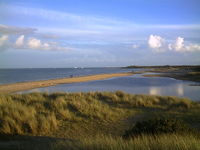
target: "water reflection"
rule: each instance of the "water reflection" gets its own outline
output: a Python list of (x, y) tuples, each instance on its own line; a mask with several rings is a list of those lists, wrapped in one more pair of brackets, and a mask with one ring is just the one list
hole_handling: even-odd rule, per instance
[(184, 89), (182, 84), (180, 84), (179, 86), (178, 84), (176, 91), (178, 96), (184, 96)]
[(149, 94), (152, 95), (167, 95), (178, 96), (183, 97), (184, 95), (184, 85), (182, 84), (176, 84), (173, 86), (164, 86), (150, 87), (149, 90)]
[(149, 92), (150, 95), (161, 95), (161, 88), (156, 87), (158, 88), (154, 87), (150, 87)]
[[(122, 77), (109, 79), (105, 80), (97, 81), (86, 82), (82, 83), (64, 84), (51, 87), (42, 88), (36, 89), (43, 92), (45, 91), (50, 92), (60, 91), (67, 92), (78, 92), (99, 91), (112, 91), (121, 90), (128, 93), (135, 94), (146, 94), (155, 95), (174, 96), (187, 97), (197, 101), (200, 101), (200, 86), (190, 86), (190, 84), (195, 84), (192, 82), (177, 80), (171, 78), (157, 77), (153, 78), (149, 77), (143, 77), (139, 75), (135, 75), (137, 76)], [(32, 92), (31, 89), (30, 91), (26, 91), (28, 92)]]

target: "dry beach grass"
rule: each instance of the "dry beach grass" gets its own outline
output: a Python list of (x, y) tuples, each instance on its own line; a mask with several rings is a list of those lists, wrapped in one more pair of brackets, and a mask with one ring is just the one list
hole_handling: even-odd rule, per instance
[(70, 149), (102, 149), (155, 149), (158, 145), (158, 149), (198, 149), (200, 139), (195, 136), (191, 135), (184, 136), (176, 134), (174, 135), (163, 135), (157, 136), (145, 135), (141, 137), (137, 137), (132, 140), (123, 140), (122, 136), (126, 130), (130, 128), (135, 122), (148, 119), (159, 115), (179, 118), (194, 127), (198, 129), (200, 120), (200, 104), (187, 99), (168, 96), (131, 95), (120, 91), (114, 92), (99, 92), (77, 93), (40, 93), (18, 94), (0, 94), (0, 148), (11, 149), (15, 150), (18, 149)]

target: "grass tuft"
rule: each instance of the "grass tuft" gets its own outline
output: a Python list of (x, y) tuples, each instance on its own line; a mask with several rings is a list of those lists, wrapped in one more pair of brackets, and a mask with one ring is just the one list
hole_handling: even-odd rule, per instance
[[(90, 150), (94, 149), (101, 150), (108, 149), (112, 150), (147, 149), (152, 150), (157, 149), (200, 149), (200, 141), (197, 136), (186, 133), (186, 136), (180, 135), (176, 133), (172, 134), (152, 135), (148, 134), (144, 135), (142, 134), (129, 140), (125, 140), (121, 138), (125, 131), (129, 129), (139, 121), (144, 121), (156, 117), (162, 116), (171, 117), (183, 120), (191, 126), (199, 129), (200, 115), (200, 104), (197, 102), (193, 102), (188, 99), (166, 96), (132, 95), (119, 91), (115, 92), (109, 92), (67, 93), (39, 93), (17, 94), (8, 95), (4, 94), (0, 94), (0, 139), (11, 139), (16, 136), (19, 137), (14, 143), (20, 143), (15, 148), (27, 146), (28, 147), (23, 149), (45, 149), (40, 147), (40, 145), (44, 147), (46, 142), (49, 141), (48, 148), (61, 150), (62, 149), (85, 149)], [(0, 149), (5, 149), (2, 145), (0, 145)], [(67, 140), (61, 140), (60, 138), (69, 139)], [(37, 139), (44, 139), (41, 142)], [(41, 137), (45, 135), (45, 139)]]

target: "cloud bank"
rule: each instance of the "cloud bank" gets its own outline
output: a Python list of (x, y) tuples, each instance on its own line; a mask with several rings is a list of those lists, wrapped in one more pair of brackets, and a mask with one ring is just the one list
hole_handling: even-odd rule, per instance
[(73, 49), (65, 46), (60, 46), (58, 43), (54, 42), (43, 42), (39, 39), (35, 38), (32, 37), (27, 40), (25, 40), (25, 35), (21, 35), (17, 38), (15, 42), (13, 42), (9, 41), (9, 36), (7, 35), (2, 35), (0, 38), (0, 50), (3, 50), (11, 48), (14, 49), (26, 49), (39, 50), (43, 50), (60, 51), (67, 51)]
[(0, 47), (5, 46), (5, 45), (8, 40), (8, 36), (6, 35), (4, 35), (0, 37)]
[(6, 35), (15, 34), (31, 34), (36, 33), (34, 32), (38, 30), (34, 28), (22, 27), (11, 26), (5, 25), (0, 24), (0, 33), (3, 34), (8, 34)]
[(185, 45), (184, 38), (180, 37), (177, 37), (174, 44), (169, 44), (168, 46), (169, 50), (173, 50), (177, 52), (189, 52), (200, 51), (200, 45), (198, 44), (191, 44)]
[(156, 35), (150, 35), (148, 40), (148, 44), (151, 49), (156, 52), (174, 51), (177, 52), (191, 52), (200, 51), (200, 45), (198, 44), (191, 43), (187, 44), (185, 44), (184, 38), (179, 36), (180, 37), (177, 37), (174, 43), (170, 43), (168, 42), (167, 44), (166, 39), (165, 39), (160, 36)]
[[(31, 37), (33, 38), (29, 38), (26, 44), (25, 44), (21, 46), (25, 47), (29, 49), (40, 50), (44, 50), (59, 51), (67, 51), (71, 49), (72, 48), (60, 46), (59, 47), (58, 43), (54, 42), (43, 42), (39, 39), (35, 38)], [(18, 38), (19, 39), (21, 36)]]
[[(40, 36), (40, 33), (34, 28), (9, 26), (0, 24), (0, 49), (3, 50), (10, 48), (17, 49), (24, 49), (41, 50), (62, 51), (66, 51), (70, 49), (72, 48), (60, 45), (58, 42), (48, 42), (44, 37)], [(172, 39), (166, 39), (158, 35), (151, 34), (148, 39), (148, 47), (151, 49), (155, 52), (164, 52), (168, 51), (179, 52), (179, 53), (184, 52), (193, 52), (200, 51), (200, 44), (192, 43), (191, 43), (187, 41), (185, 43), (185, 39), (183, 37), (179, 36), (172, 42), (171, 43)], [(132, 46), (133, 49), (137, 49), (142, 48), (141, 47), (140, 43), (135, 42)], [(75, 35), (74, 31), (68, 30), (71, 32), (69, 32), (64, 33), (68, 35), (70, 34)], [(86, 31), (79, 30), (81, 31), (75, 34), (81, 34), (84, 33), (85, 36), (85, 32)], [(86, 34), (94, 34), (94, 33), (95, 32), (87, 32)], [(92, 44), (92, 43), (89, 39), (87, 44)], [(100, 34), (100, 38), (101, 37), (101, 33), (95, 33), (95, 34)], [(59, 31), (63, 33), (63, 30)], [(117, 37), (113, 35), (112, 35), (112, 37)], [(130, 35), (130, 37), (133, 36), (134, 35)], [(37, 38), (35, 37), (33, 36), (37, 36)], [(13, 43), (13, 39), (15, 39), (14, 41)], [(65, 42), (62, 44), (66, 44)], [(95, 40), (94, 37), (93, 40)], [(72, 32), (74, 33), (69, 33)], [(106, 42), (109, 43), (111, 42)]]
[(15, 43), (16, 46), (19, 47), (20, 47), (24, 45), (24, 35), (22, 35), (18, 37)]

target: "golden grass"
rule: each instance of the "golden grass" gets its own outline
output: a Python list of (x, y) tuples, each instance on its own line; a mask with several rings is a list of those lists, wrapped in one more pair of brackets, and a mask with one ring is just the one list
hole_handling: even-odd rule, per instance
[(36, 88), (46, 87), (50, 86), (54, 86), (58, 84), (64, 84), (71, 83), (84, 82), (96, 80), (101, 80), (109, 78), (118, 77), (134, 75), (132, 74), (134, 73), (128, 72), (124, 73), (119, 73), (105, 74), (101, 74), (85, 76), (69, 78), (62, 78), (58, 79), (44, 80), (39, 81), (25, 82), (10, 84), (0, 85), (0, 93), (11, 93), (16, 92), (33, 89)]
[[(17, 94), (0, 94), (0, 138), (3, 138), (5, 134), (16, 135), (22, 135), (13, 141), (19, 144), (14, 148), (8, 145), (6, 149), (17, 149), (20, 147), (26, 149), (53, 149), (58, 150), (71, 149), (76, 150), (80, 149), (85, 150), (91, 150), (95, 149), (100, 150), (108, 149), (113, 150), (126, 150), (133, 149), (137, 150), (150, 149), (148, 150), (160, 149), (185, 150), (192, 149), (196, 150), (200, 148), (200, 139), (191, 135), (184, 136), (172, 134), (173, 135), (162, 135), (154, 136), (146, 135), (137, 137), (131, 140), (125, 140), (121, 138), (125, 131), (130, 128), (137, 121), (143, 120), (160, 115), (176, 117), (177, 118), (181, 118), (192, 126), (198, 128), (200, 119), (200, 104), (197, 102), (193, 102), (188, 99), (166, 96), (133, 95), (120, 91), (114, 92), (99, 92), (77, 93), (39, 93)], [(40, 136), (53, 137), (54, 140), (45, 140), (39, 141), (40, 137), (31, 137), (33, 136)], [(65, 140), (58, 138), (69, 138)], [(0, 144), (0, 150), (2, 147), (1, 142)]]
[[(35, 135), (57, 136), (69, 137), (71, 136), (67, 134), (71, 132), (75, 133), (82, 125), (86, 129), (80, 129), (85, 133), (91, 127), (97, 124), (101, 126), (105, 126), (105, 125), (118, 120), (128, 114), (130, 112), (126, 109), (123, 109), (110, 106), (106, 103), (101, 101), (96, 97), (96, 93), (78, 93), (74, 94), (60, 93), (46, 94), (48, 93), (32, 93), (28, 94), (0, 95), (0, 123), (1, 121), (0, 129), (0, 133), (9, 134)], [(71, 129), (70, 125), (77, 126), (77, 129)], [(66, 127), (70, 127), (67, 130)]]
[(9, 95), (1, 94), (0, 97), (0, 133), (9, 134), (34, 135), (41, 135), (61, 137), (74, 137), (74, 138), (94, 135), (98, 133), (118, 135), (122, 133), (127, 126), (127, 122), (120, 121), (134, 115), (138, 112), (147, 112), (149, 115), (155, 112), (159, 115), (158, 111), (148, 112), (150, 109), (161, 110), (163, 111), (160, 113), (170, 112), (172, 115), (180, 111), (195, 110), (199, 109), (199, 104), (186, 99), (174, 97), (151, 96), (145, 95), (132, 95), (119, 91), (114, 92), (100, 92), (78, 93), (54, 93), (50, 94), (46, 93), (40, 93), (18, 94)]
[(75, 143), (70, 141), (60, 141), (52, 144), (52, 149), (61, 150), (67, 149), (76, 150), (128, 150), (178, 150), (199, 150), (200, 148), (200, 139), (191, 135), (185, 136), (178, 135), (174, 134), (167, 134), (165, 135), (161, 135), (155, 136), (145, 135), (134, 138), (130, 140), (125, 140), (120, 137), (104, 136), (98, 136), (91, 138), (87, 138), (83, 139), (80, 141)]

